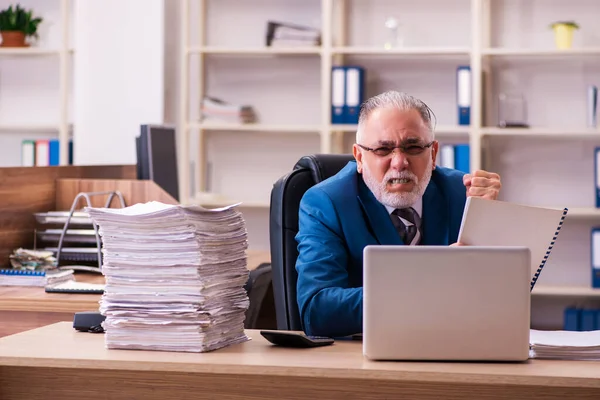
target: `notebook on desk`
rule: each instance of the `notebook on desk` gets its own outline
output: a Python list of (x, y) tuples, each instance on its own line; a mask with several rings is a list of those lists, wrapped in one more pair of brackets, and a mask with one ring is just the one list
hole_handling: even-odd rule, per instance
[(50, 293), (68, 293), (91, 294), (103, 294), (105, 286), (104, 284), (98, 284), (82, 282), (72, 281), (69, 281), (54, 285), (49, 285), (45, 287), (45, 292)]
[(487, 200), (475, 197), (468, 197), (466, 203), (458, 239), (460, 243), (473, 246), (523, 246), (529, 248), (531, 253), (531, 288), (532, 290), (554, 246), (568, 212), (568, 208), (558, 209), (530, 206), (507, 202)]

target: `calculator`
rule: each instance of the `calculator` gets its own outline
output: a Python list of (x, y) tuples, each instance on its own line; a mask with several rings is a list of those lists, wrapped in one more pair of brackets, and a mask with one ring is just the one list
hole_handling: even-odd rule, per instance
[(309, 335), (299, 331), (271, 330), (261, 330), (260, 332), (262, 336), (272, 344), (284, 347), (307, 348), (330, 345), (334, 343), (334, 339), (329, 337)]

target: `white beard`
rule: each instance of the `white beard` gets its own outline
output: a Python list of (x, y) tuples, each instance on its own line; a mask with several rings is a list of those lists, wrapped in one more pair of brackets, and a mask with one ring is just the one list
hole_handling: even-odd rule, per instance
[[(414, 205), (423, 195), (429, 183), (432, 173), (433, 161), (430, 157), (423, 176), (419, 179), (416, 175), (409, 171), (388, 171), (380, 183), (373, 177), (366, 164), (363, 163), (362, 173), (364, 182), (371, 191), (379, 202), (387, 206), (394, 208), (405, 208)], [(415, 184), (412, 191), (408, 192), (387, 192), (387, 182), (391, 179), (411, 179)]]

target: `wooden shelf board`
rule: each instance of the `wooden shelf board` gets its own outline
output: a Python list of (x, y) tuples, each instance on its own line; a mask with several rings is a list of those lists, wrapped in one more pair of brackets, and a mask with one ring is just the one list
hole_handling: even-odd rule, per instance
[(320, 47), (265, 47), (212, 47), (188, 47), (188, 53), (193, 54), (211, 54), (234, 55), (312, 55), (317, 55), (321, 53)]
[[(439, 135), (450, 134), (469, 135), (470, 126), (438, 125), (435, 129), (436, 136)], [(354, 132), (358, 129), (356, 124), (331, 124), (329, 128), (331, 132), (332, 131), (343, 132)]]
[(287, 125), (273, 124), (274, 125), (255, 123), (244, 124), (226, 123), (217, 123), (209, 122), (211, 123), (191, 122), (189, 128), (219, 131), (241, 131), (264, 132), (285, 132), (294, 133), (294, 132), (301, 133), (317, 133), (321, 131), (320, 126), (308, 125), (295, 125), (291, 124)]
[(493, 48), (486, 48), (482, 50), (482, 55), (500, 56), (541, 57), (559, 57), (572, 56), (595, 55), (600, 55), (600, 47), (577, 48), (561, 50), (555, 49), (530, 49), (491, 47)]
[(532, 292), (532, 296), (549, 296), (580, 297), (600, 297), (600, 289), (593, 288), (584, 286), (569, 286), (547, 285), (536, 285)]
[(512, 136), (535, 137), (551, 137), (569, 139), (600, 139), (600, 130), (588, 128), (546, 128), (542, 127), (522, 128), (509, 128), (487, 127), (481, 130), (482, 135), (489, 136)]
[(401, 47), (388, 49), (376, 47), (350, 47), (335, 47), (331, 50), (333, 54), (366, 55), (395, 55), (418, 56), (444, 56), (451, 55), (464, 56), (466, 57), (470, 55), (470, 47)]
[(205, 193), (198, 193), (190, 199), (187, 203), (200, 205), (207, 208), (217, 208), (229, 206), (237, 204), (236, 208), (269, 208), (270, 206), (269, 202), (249, 201), (249, 202), (230, 199), (223, 195), (216, 193)]
[(37, 132), (59, 132), (59, 125), (48, 125), (38, 124), (40, 125), (32, 124), (31, 125), (25, 124), (0, 124), (0, 132), (24, 132), (28, 133)]
[(587, 208), (581, 207), (567, 207), (568, 211), (567, 218), (578, 218), (576, 219), (585, 218), (600, 218), (600, 209), (591, 207)]
[(33, 47), (23, 48), (6, 48), (0, 47), (0, 55), (21, 56), (33, 56), (54, 55), (58, 55), (62, 52), (60, 50), (52, 49), (37, 48)]

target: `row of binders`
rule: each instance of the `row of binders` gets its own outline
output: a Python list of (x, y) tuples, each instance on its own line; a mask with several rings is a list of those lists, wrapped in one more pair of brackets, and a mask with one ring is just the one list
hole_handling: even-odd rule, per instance
[(465, 173), (470, 173), (470, 149), (469, 144), (457, 144), (455, 145), (445, 144), (440, 146), (437, 156), (436, 165), (447, 168), (460, 170)]
[[(23, 140), (21, 144), (21, 165), (25, 167), (38, 166), (58, 166), (60, 158), (60, 143), (58, 139), (40, 139), (36, 140)], [(73, 143), (71, 139), (68, 146), (69, 152), (68, 158), (70, 166), (73, 164)]]
[[(360, 107), (365, 98), (365, 68), (355, 65), (350, 65), (346, 66), (332, 66), (331, 79), (331, 124), (357, 124), (359, 115)], [(456, 72), (456, 91), (457, 125), (470, 126), (471, 106), (471, 87), (472, 83), (470, 66), (458, 66)]]
[(587, 331), (600, 330), (600, 309), (585, 308), (577, 307), (569, 307), (565, 309), (564, 314), (563, 330), (568, 331)]

